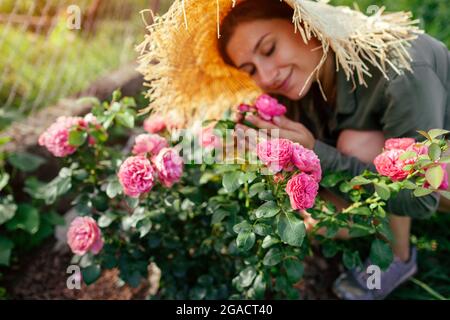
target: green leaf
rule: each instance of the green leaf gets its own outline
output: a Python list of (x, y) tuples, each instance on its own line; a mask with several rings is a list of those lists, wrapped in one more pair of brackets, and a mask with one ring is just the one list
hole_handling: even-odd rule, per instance
[(427, 132), (420, 130), (416, 131), (427, 139), (427, 140), (432, 141), (433, 139)]
[(0, 191), (7, 185), (10, 177), (8, 173), (1, 173), (0, 171)]
[(421, 197), (426, 196), (432, 193), (433, 191), (433, 190), (420, 187), (418, 188), (416, 188), (413, 193), (415, 197)]
[(109, 226), (110, 226), (110, 224), (118, 218), (118, 215), (114, 213), (110, 212), (106, 212), (105, 214), (101, 215), (99, 219), (98, 220), (98, 226), (101, 228), (105, 228)]
[(446, 134), (450, 133), (450, 131), (442, 129), (433, 129), (428, 132), (428, 133), (431, 138), (434, 139), (442, 135), (446, 135)]
[(350, 237), (354, 238), (359, 237), (366, 236), (375, 232), (374, 231), (371, 227), (361, 224), (355, 223), (350, 227), (349, 233)]
[(100, 265), (92, 265), (85, 268), (82, 268), (81, 270), (83, 281), (88, 285), (89, 285), (95, 282), (100, 277), (101, 273), (101, 269)]
[(242, 174), (242, 172), (240, 171), (232, 171), (230, 172), (226, 172), (223, 176), (222, 182), (223, 186), (228, 193), (231, 193), (238, 189), (241, 185), (239, 181)]
[(348, 193), (351, 189), (352, 191), (353, 186), (350, 183), (346, 182), (342, 182), (339, 186), (339, 190), (343, 193)]
[(350, 182), (350, 184), (352, 187), (360, 185), (366, 185), (371, 183), (372, 181), (361, 176), (355, 176)]
[(227, 211), (223, 209), (219, 208), (213, 214), (211, 220), (211, 224), (216, 224), (221, 222), (225, 217), (229, 215), (228, 211)]
[(13, 218), (15, 214), (17, 209), (17, 205), (14, 203), (3, 203), (5, 204), (0, 204), (0, 225), (1, 225), (6, 222)]
[(7, 266), (9, 266), (10, 262), (11, 253), (14, 246), (14, 243), (9, 239), (1, 235), (0, 236), (0, 265)]
[(392, 242), (394, 241), (394, 237), (388, 222), (383, 222), (376, 226), (377, 232), (378, 232), (389, 241)]
[(240, 285), (244, 288), (249, 287), (253, 282), (257, 274), (256, 269), (252, 266), (250, 266), (246, 268), (239, 273), (239, 277)]
[(245, 230), (240, 232), (239, 233), (236, 239), (236, 243), (239, 250), (244, 251), (244, 252), (250, 250), (253, 246), (255, 242), (256, 237), (254, 233), (250, 231)]
[(288, 280), (292, 283), (296, 283), (302, 278), (304, 270), (304, 266), (303, 265), (298, 259), (293, 259), (291, 258), (284, 261), (283, 265), (286, 271)]
[(439, 160), (440, 157), (442, 152), (440, 146), (437, 144), (436, 143), (432, 143), (429, 147), (428, 152), (428, 154), (430, 158), (432, 161), (435, 161)]
[(235, 233), (239, 233), (243, 231), (250, 231), (252, 230), (252, 226), (248, 223), (249, 222), (245, 220), (233, 226), (233, 230)]
[(265, 190), (265, 183), (261, 182), (257, 183), (256, 183), (250, 186), (249, 191), (249, 196), (252, 197)]
[(361, 264), (361, 261), (360, 256), (358, 251), (350, 252), (352, 251), (346, 250), (343, 254), (343, 263), (346, 268), (349, 269), (355, 268), (357, 266)]
[(271, 225), (263, 223), (256, 223), (258, 224), (254, 225), (254, 229), (253, 227), (255, 233), (261, 236), (265, 236), (269, 235), (272, 231), (272, 229)]
[(302, 245), (306, 232), (305, 226), (302, 220), (295, 214), (291, 212), (286, 212), (286, 213), (278, 216), (278, 223), (277, 228), (278, 234), (282, 241), (292, 246), (300, 247)]
[(82, 145), (86, 140), (88, 135), (87, 136), (87, 132), (83, 131), (80, 131), (76, 129), (75, 130), (71, 130), (69, 134), (69, 138), (68, 141), (71, 146), (77, 147)]
[(353, 209), (349, 212), (352, 214), (358, 215), (369, 216), (372, 214), (371, 210), (367, 207), (358, 207)]
[(399, 160), (405, 161), (406, 160), (413, 158), (417, 156), (417, 153), (413, 151), (407, 151), (403, 153), (399, 158)]
[(393, 259), (393, 253), (391, 248), (389, 244), (379, 239), (375, 239), (372, 243), (370, 251), (370, 258), (373, 264), (378, 266), (383, 270), (384, 270), (392, 263)]
[(14, 167), (24, 172), (31, 172), (35, 170), (44, 163), (45, 163), (45, 159), (39, 156), (26, 152), (23, 152), (19, 153), (15, 153), (11, 154), (8, 158), (8, 162)]
[(21, 229), (26, 231), (31, 234), (35, 234), (39, 229), (40, 219), (38, 210), (32, 206), (28, 204), (19, 204), (16, 215), (15, 214), (14, 218), (7, 222), (6, 226), (8, 230), (14, 230)]
[(262, 299), (264, 298), (267, 285), (263, 274), (261, 273), (255, 278), (252, 288), (254, 289), (255, 295), (254, 299)]
[(278, 206), (274, 201), (268, 201), (255, 210), (255, 214), (257, 218), (268, 218), (273, 217), (279, 213), (281, 209)]
[(383, 200), (387, 200), (390, 198), (391, 194), (390, 190), (386, 184), (382, 183), (375, 183), (374, 186), (375, 186), (375, 190), (379, 197)]
[(417, 188), (416, 184), (412, 182), (409, 180), (405, 180), (403, 181), (402, 182), (403, 188), (411, 190), (413, 190)]
[(338, 172), (336, 173), (326, 174), (322, 179), (320, 182), (320, 184), (322, 187), (329, 188), (336, 186), (338, 183), (346, 179), (348, 175), (343, 172)]
[(117, 179), (112, 179), (108, 184), (106, 189), (106, 193), (109, 198), (113, 198), (122, 193), (122, 187), (120, 183)]
[(133, 111), (129, 109), (127, 109), (123, 112), (119, 112), (116, 116), (116, 118), (117, 122), (125, 127), (130, 128), (134, 128), (135, 120), (135, 115)]
[(270, 247), (275, 244), (279, 243), (280, 241), (279, 239), (270, 235), (267, 235), (263, 240), (261, 247), (264, 249), (266, 249)]
[(440, 165), (437, 165), (426, 170), (425, 175), (427, 181), (434, 189), (438, 189), (442, 183), (444, 176), (445, 173), (443, 169)]
[(263, 264), (266, 266), (274, 266), (278, 264), (282, 261), (283, 257), (283, 255), (282, 251), (278, 248), (272, 248), (266, 253), (263, 259)]
[(439, 162), (442, 163), (450, 163), (450, 156), (444, 156), (440, 158)]

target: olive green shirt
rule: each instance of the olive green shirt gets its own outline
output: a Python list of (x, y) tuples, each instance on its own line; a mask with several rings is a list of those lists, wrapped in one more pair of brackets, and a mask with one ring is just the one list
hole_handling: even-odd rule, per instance
[[(335, 106), (319, 106), (311, 101), (317, 101), (317, 88), (313, 87), (308, 96), (297, 103), (288, 100), (288, 117), (304, 123), (313, 133), (317, 139), (314, 150), (320, 159), (323, 171), (347, 171), (354, 176), (360, 174), (366, 169), (376, 171), (374, 164), (367, 164), (354, 157), (344, 155), (336, 149), (336, 143), (340, 132), (345, 129), (368, 130), (381, 130), (386, 138), (411, 137), (422, 140), (417, 130), (429, 130), (435, 128), (450, 129), (450, 53), (443, 43), (425, 34), (414, 41), (408, 50), (412, 58), (412, 72), (406, 71), (400, 76), (392, 70), (388, 70), (389, 82), (376, 68), (371, 68), (372, 77), (367, 79), (367, 87), (361, 86), (353, 87), (353, 82), (347, 80), (343, 71), (337, 72), (337, 93)], [(439, 204), (439, 194), (435, 193), (424, 197), (415, 198), (410, 190), (402, 190), (397, 196), (388, 201), (387, 206), (388, 211), (397, 215), (406, 215), (417, 218), (425, 218), (435, 212)]]

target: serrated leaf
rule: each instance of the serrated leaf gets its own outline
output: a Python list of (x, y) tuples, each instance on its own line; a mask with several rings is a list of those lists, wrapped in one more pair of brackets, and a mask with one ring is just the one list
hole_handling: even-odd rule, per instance
[(263, 240), (262, 245), (261, 245), (263, 249), (266, 249), (270, 247), (275, 244), (279, 243), (280, 241), (279, 239), (270, 235), (267, 235)]

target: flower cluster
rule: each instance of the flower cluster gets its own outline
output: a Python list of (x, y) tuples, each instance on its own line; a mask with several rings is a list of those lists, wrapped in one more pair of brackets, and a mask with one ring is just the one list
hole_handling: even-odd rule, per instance
[(161, 136), (154, 134), (142, 134), (136, 137), (132, 153), (136, 155), (126, 159), (121, 166), (118, 173), (118, 177), (125, 194), (131, 197), (138, 197), (142, 194), (149, 192), (153, 187), (158, 177), (163, 186), (170, 187), (181, 179), (183, 171), (183, 160), (176, 150), (168, 147), (168, 142)]
[[(71, 145), (69, 141), (69, 136), (71, 131), (74, 130), (89, 132), (89, 124), (91, 124), (98, 129), (101, 128), (96, 119), (92, 114), (87, 114), (84, 118), (80, 117), (69, 117), (61, 116), (44, 132), (40, 136), (38, 141), (39, 145), (46, 147), (55, 157), (65, 157), (74, 153), (77, 149), (77, 145)], [(95, 139), (91, 136), (89, 136), (89, 144), (91, 145), (95, 144)]]
[(314, 205), (314, 201), (317, 195), (322, 173), (319, 159), (314, 152), (302, 146), (287, 139), (273, 139), (260, 142), (257, 146), (257, 156), (272, 172), (276, 173), (276, 181), (283, 181), (279, 174), (281, 170), (289, 172), (299, 169), (300, 173), (296, 174), (287, 182), (286, 191), (290, 198), (291, 206), (297, 210), (302, 210), (310, 208)]
[(155, 133), (159, 133), (167, 129), (168, 130), (177, 129), (181, 128), (182, 124), (179, 119), (175, 113), (170, 113), (165, 116), (158, 114), (153, 114), (149, 116), (146, 120), (144, 120), (143, 126), (144, 130), (148, 132), (153, 134)]
[(276, 99), (266, 94), (261, 94), (255, 101), (253, 106), (245, 104), (242, 104), (237, 107), (238, 114), (238, 118), (247, 113), (256, 113), (263, 119), (267, 121), (272, 121), (274, 117), (279, 116), (283, 116), (287, 112), (287, 108), (283, 105), (279, 103)]
[[(407, 178), (414, 170), (413, 165), (416, 163), (420, 156), (428, 153), (428, 149), (426, 146), (416, 143), (415, 139), (409, 138), (395, 138), (386, 140), (384, 147), (384, 151), (374, 159), (374, 164), (379, 174), (388, 177), (394, 181), (401, 181)], [(448, 188), (448, 176), (446, 169), (447, 164), (441, 164), (444, 174), (444, 178), (439, 188), (445, 190)], [(407, 152), (411, 152), (413, 156), (403, 159), (402, 156)], [(424, 187), (428, 187), (427, 183)]]

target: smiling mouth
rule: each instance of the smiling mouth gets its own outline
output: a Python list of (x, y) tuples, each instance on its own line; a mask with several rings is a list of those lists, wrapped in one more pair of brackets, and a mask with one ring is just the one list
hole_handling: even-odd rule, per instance
[(284, 81), (277, 87), (276, 86), (276, 90), (280, 90), (280, 89), (284, 91), (288, 89), (290, 83), (290, 79), (293, 72), (293, 71), (292, 67), (288, 75)]

